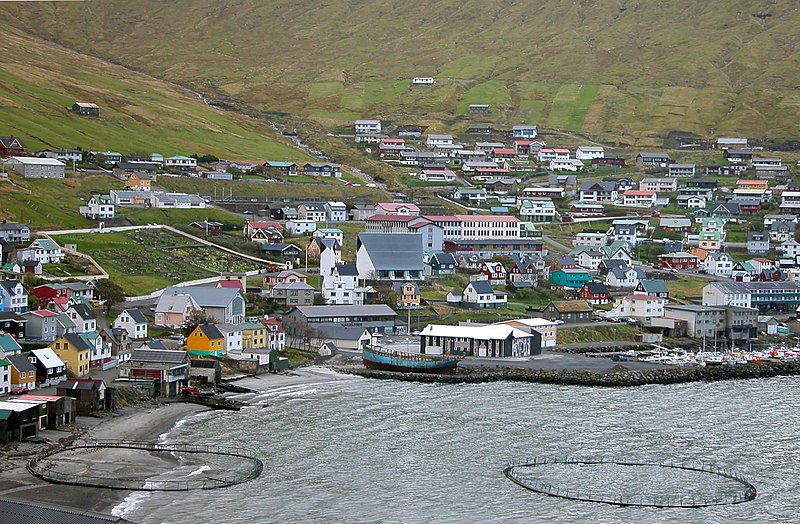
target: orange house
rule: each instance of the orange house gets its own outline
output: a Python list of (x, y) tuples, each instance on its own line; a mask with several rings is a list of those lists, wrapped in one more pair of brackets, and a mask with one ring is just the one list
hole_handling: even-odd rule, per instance
[(150, 178), (138, 175), (136, 172), (132, 172), (125, 181), (125, 185), (126, 189), (144, 191), (151, 191), (151, 182)]
[(215, 325), (211, 324), (197, 325), (186, 339), (186, 348), (188, 353), (196, 355), (219, 356), (224, 356), (225, 352), (225, 337)]

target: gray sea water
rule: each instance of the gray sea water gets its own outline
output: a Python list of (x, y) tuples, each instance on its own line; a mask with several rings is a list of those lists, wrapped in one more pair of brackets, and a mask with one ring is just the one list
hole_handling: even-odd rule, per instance
[[(234, 445), (258, 450), (265, 462), (264, 474), (255, 481), (222, 490), (132, 495), (125, 506), (124, 517), (140, 523), (403, 522), (463, 523), (468, 522), (649, 522), (701, 522), (734, 523), (800, 521), (800, 433), (800, 378), (788, 378), (616, 389), (604, 389), (513, 383), (466, 385), (433, 385), (354, 379), (283, 388), (258, 396), (257, 405), (240, 412), (212, 412), (190, 418), (169, 434), (168, 441)], [(508, 481), (501, 472), (508, 458), (533, 454), (576, 454), (620, 454), (645, 460), (704, 460), (739, 470), (760, 490), (759, 498), (746, 504), (695, 509), (669, 509), (622, 507), (562, 500), (530, 492)], [(674, 491), (676, 484), (659, 480), (657, 471), (641, 479)], [(581, 472), (576, 470), (569, 481), (579, 485)]]

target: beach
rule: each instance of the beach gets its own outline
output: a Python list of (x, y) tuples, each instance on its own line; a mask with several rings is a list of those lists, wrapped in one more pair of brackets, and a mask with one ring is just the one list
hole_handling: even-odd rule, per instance
[[(109, 514), (130, 495), (130, 491), (66, 485), (49, 483), (29, 474), (25, 468), (28, 461), (33, 455), (48, 449), (54, 443), (79, 436), (84, 439), (119, 439), (157, 442), (180, 422), (209, 409), (196, 404), (175, 401), (166, 403), (153, 402), (141, 405), (126, 406), (100, 417), (79, 417), (74, 427), (56, 431), (49, 430), (40, 432), (40, 436), (48, 440), (50, 444), (15, 443), (9, 446), (0, 458), (0, 496), (38, 502), (68, 506), (83, 510)], [(272, 374), (242, 378), (235, 384), (260, 392), (278, 388), (341, 379), (341, 375), (331, 370), (318, 367), (310, 367), (279, 374)], [(234, 396), (245, 401), (249, 394)]]

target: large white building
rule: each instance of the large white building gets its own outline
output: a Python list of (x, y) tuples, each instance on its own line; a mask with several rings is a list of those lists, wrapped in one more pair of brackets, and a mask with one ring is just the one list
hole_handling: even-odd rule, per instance
[(744, 307), (748, 308), (752, 307), (751, 296), (751, 292), (744, 284), (737, 282), (711, 282), (703, 288), (703, 306), (731, 306)]
[(64, 178), (65, 174), (65, 163), (59, 160), (51, 158), (43, 158), (19, 156), (8, 158), (4, 163), (5, 169), (12, 169), (20, 174), (25, 178)]
[(357, 134), (381, 133), (381, 121), (372, 119), (361, 119), (355, 121), (354, 127)]
[(506, 357), (525, 357), (541, 353), (541, 336), (537, 331), (527, 332), (509, 325), (501, 324), (472, 326), (466, 325), (440, 325), (430, 324), (424, 328), (420, 334), (420, 353), (432, 354), (468, 355), (472, 356), (501, 358)]

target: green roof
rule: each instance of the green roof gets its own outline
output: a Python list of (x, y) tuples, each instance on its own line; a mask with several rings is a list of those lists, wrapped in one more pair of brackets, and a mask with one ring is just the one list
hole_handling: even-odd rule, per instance
[(243, 322), (245, 323), (238, 324), (236, 327), (242, 330), (249, 330), (262, 329), (266, 328), (262, 324), (254, 322)]
[(44, 238), (40, 238), (33, 241), (36, 243), (43, 249), (48, 250), (59, 250), (60, 248), (58, 244), (50, 239)]
[(1, 409), (0, 410), (0, 420), (6, 420), (10, 417), (13, 412), (11, 410)]
[(11, 365), (11, 363), (9, 361), (2, 359), (0, 359), (0, 367), (12, 366)]
[(17, 342), (10, 334), (6, 333), (2, 333), (0, 336), (0, 350), (7, 352), (21, 351), (21, 346)]
[(196, 159), (189, 157), (180, 155), (177, 155), (167, 158), (167, 160), (194, 160)]

